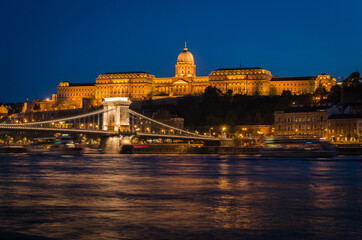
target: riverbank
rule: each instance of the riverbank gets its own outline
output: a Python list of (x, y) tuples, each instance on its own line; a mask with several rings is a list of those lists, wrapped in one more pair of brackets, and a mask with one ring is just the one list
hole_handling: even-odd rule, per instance
[[(255, 155), (259, 153), (263, 148), (262, 146), (234, 147), (214, 146), (196, 146), (184, 144), (151, 144), (147, 145), (134, 145), (134, 153), (139, 154), (214, 154), (235, 155), (239, 154), (250, 155)], [(362, 155), (362, 147), (359, 145), (337, 145), (336, 148), (340, 155)]]
[[(246, 155), (256, 155), (261, 151), (263, 147), (261, 146), (236, 147), (214, 146), (190, 145), (186, 144), (135, 144), (133, 149), (133, 153), (138, 154), (210, 154), (233, 155), (237, 155), (241, 154)], [(336, 147), (340, 155), (362, 155), (362, 147), (359, 145), (337, 145)], [(20, 145), (15, 145), (13, 146), (0, 146), (0, 153), (27, 153), (27, 147)], [(92, 146), (86, 145), (82, 148), (88, 151), (84, 153), (90, 153), (90, 150), (96, 150), (92, 153), (100, 153), (100, 150), (94, 145)]]
[(139, 154), (226, 154), (230, 155), (241, 154), (251, 154), (249, 155), (257, 154), (263, 147), (234, 147), (212, 146), (204, 146), (181, 144), (150, 144), (148, 145), (134, 145), (134, 153)]

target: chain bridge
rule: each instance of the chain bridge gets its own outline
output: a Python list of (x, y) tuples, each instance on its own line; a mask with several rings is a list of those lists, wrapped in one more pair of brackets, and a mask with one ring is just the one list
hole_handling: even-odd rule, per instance
[(191, 132), (172, 126), (166, 124), (148, 117), (129, 109), (131, 102), (128, 98), (122, 97), (115, 98), (105, 98), (103, 101), (103, 108), (82, 114), (55, 119), (40, 121), (35, 121), (31, 119), (22, 122), (12, 119), (12, 122), (0, 123), (0, 131), (31, 131), (36, 132), (65, 133), (94, 134), (101, 137), (117, 138), (129, 141), (134, 137), (143, 138), (152, 138), (173, 139), (186, 140), (209, 141), (219, 141), (219, 139)]

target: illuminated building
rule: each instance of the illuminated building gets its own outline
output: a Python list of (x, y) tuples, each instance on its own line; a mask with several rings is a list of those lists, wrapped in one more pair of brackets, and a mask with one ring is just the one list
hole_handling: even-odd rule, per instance
[(244, 136), (242, 137), (251, 136), (255, 136), (259, 135), (266, 136), (274, 133), (272, 125), (239, 125), (235, 126), (235, 131), (238, 132)]
[(328, 130), (327, 128), (328, 139), (333, 142), (340, 143), (345, 143), (358, 142), (362, 134), (362, 114), (337, 114), (332, 116), (328, 120)]
[(8, 115), (8, 111), (6, 107), (3, 105), (1, 105), (0, 108), (0, 118), (1, 118)]
[(96, 88), (94, 83), (77, 83), (61, 82), (57, 88), (57, 98), (58, 102), (67, 102), (71, 105), (73, 105), (77, 108), (83, 107), (82, 106), (82, 100), (85, 98), (95, 98)]
[[(175, 75), (172, 77), (167, 77), (157, 78), (152, 74), (145, 72), (110, 72), (101, 74), (96, 78), (95, 83), (79, 83), (61, 82), (57, 88), (57, 94), (51, 99), (55, 101), (53, 110), (69, 109), (74, 108), (82, 108), (86, 100), (88, 104), (96, 106), (101, 104), (102, 99), (110, 97), (128, 97), (132, 100), (142, 100), (154, 98), (172, 97), (190, 95), (201, 95), (204, 91), (206, 87), (211, 86), (218, 88), (224, 93), (231, 90), (233, 94), (260, 95), (280, 95), (284, 91), (291, 91), (292, 94), (298, 94), (311, 93), (320, 86), (324, 86), (328, 92), (332, 86), (336, 84), (336, 80), (330, 76), (325, 74), (309, 77), (273, 77), (270, 71), (264, 69), (259, 67), (243, 68), (222, 68), (214, 70), (207, 76), (197, 76), (194, 58), (192, 54), (185, 45), (184, 49), (178, 56), (175, 68)], [(40, 105), (47, 105), (39, 107), (42, 110), (49, 109), (49, 102), (39, 102)]]
[(324, 106), (313, 106), (311, 107), (292, 107), (287, 109), (283, 111), (278, 111), (274, 113), (274, 124), (275, 130), (277, 135), (312, 135), (323, 136), (327, 123), (328, 115), (328, 107)]
[(254, 68), (223, 68), (212, 71), (209, 77), (209, 83), (211, 86), (219, 88), (223, 92), (227, 92), (228, 90), (232, 90), (234, 94), (238, 94), (257, 95), (255, 94), (264, 95), (269, 95), (270, 81), (272, 77), (270, 72), (264, 69), (257, 67)]
[[(340, 115), (341, 116), (354, 116), (354, 110), (350, 106), (342, 105), (335, 105), (331, 106), (323, 105), (318, 105), (314, 106), (294, 106), (284, 110), (285, 111), (278, 111), (274, 112), (274, 126), (276, 135), (313, 135), (330, 139), (337, 131), (332, 129), (337, 126), (334, 119), (341, 119)], [(344, 138), (347, 133), (345, 134), (338, 132), (343, 135), (339, 136)]]

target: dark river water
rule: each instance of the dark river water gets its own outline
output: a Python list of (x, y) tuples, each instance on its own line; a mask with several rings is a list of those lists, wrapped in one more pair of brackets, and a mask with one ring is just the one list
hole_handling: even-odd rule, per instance
[(204, 155), (101, 155), (50, 157), (19, 155), (0, 155), (0, 239), (254, 239), (362, 239), (362, 161), (360, 157), (339, 157), (333, 160), (283, 159), (261, 159), (257, 157)]

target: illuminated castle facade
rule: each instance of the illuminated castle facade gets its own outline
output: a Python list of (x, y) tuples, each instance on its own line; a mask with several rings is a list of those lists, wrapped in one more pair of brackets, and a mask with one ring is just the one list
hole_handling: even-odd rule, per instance
[(225, 68), (213, 70), (209, 76), (196, 76), (196, 67), (192, 53), (188, 49), (185, 44), (184, 50), (178, 55), (174, 77), (158, 78), (151, 74), (146, 72), (114, 72), (101, 74), (96, 79), (95, 83), (79, 83), (61, 82), (57, 88), (56, 101), (62, 103), (67, 103), (73, 105), (78, 108), (82, 106), (82, 102), (86, 99), (92, 100), (96, 103), (100, 103), (102, 99), (110, 97), (128, 97), (132, 100), (141, 100), (156, 96), (165, 97), (192, 95), (199, 95), (203, 93), (206, 87), (211, 86), (218, 88), (224, 93), (231, 89), (233, 94), (262, 95), (276, 94), (279, 95), (285, 90), (291, 91), (292, 94), (297, 94), (312, 93), (318, 86), (324, 86), (328, 92), (332, 86), (336, 84), (336, 79), (326, 74), (316, 76), (304, 77), (273, 77), (270, 71), (258, 67), (246, 68)]

